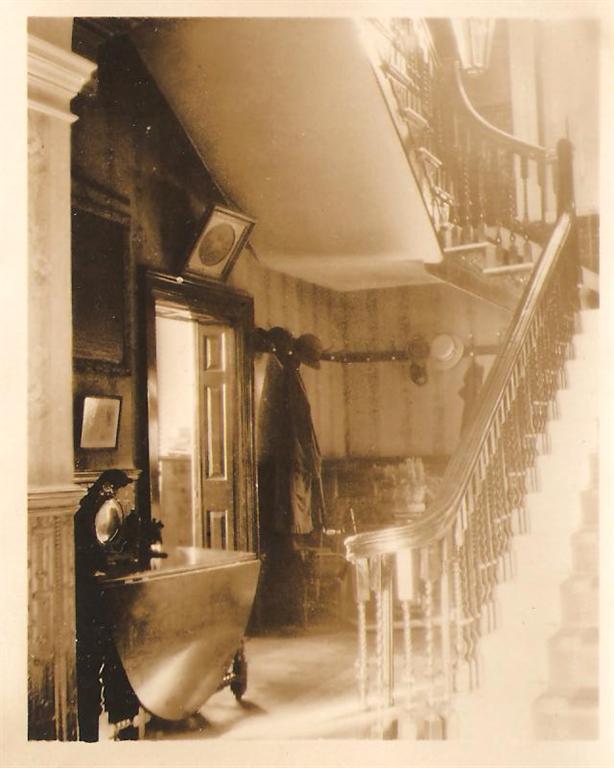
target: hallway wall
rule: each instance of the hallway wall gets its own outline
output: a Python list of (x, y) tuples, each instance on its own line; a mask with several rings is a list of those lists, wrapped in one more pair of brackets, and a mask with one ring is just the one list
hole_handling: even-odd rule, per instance
[[(409, 378), (409, 362), (356, 363), (345, 365), (346, 406), (348, 414), (348, 454), (356, 456), (446, 456), (453, 452), (458, 441), (464, 403), (459, 394), (470, 358), (466, 357), (450, 371), (438, 371), (429, 366), (429, 380), (425, 386), (416, 386)], [(414, 334), (422, 334), (429, 341), (441, 333), (456, 334), (468, 349), (472, 340), (475, 345), (496, 345), (505, 332), (511, 314), (505, 310), (485, 303), (444, 284), (433, 284), (347, 294), (344, 323), (349, 348), (356, 351), (404, 350)], [(488, 374), (494, 355), (479, 355), (478, 361)]]
[[(137, 424), (136, 403), (145, 386), (136, 373), (137, 316), (135, 272), (138, 265), (169, 272), (188, 245), (201, 214), (210, 202), (226, 202), (176, 119), (129, 42), (120, 38), (108, 43), (101, 51), (96, 88), (83, 92), (75, 102), (80, 118), (73, 131), (73, 174), (86, 184), (102, 189), (103, 195), (124, 197), (130, 217), (130, 241), (126, 277), (127, 307), (130, 341), (126, 370), (76, 361), (74, 373), (74, 394), (76, 401), (85, 394), (119, 395), (123, 398), (118, 449), (90, 452), (76, 450), (76, 469), (99, 470), (110, 467), (143, 467), (147, 460), (143, 447), (145, 425)], [(339, 294), (269, 270), (258, 264), (251, 251), (244, 249), (228, 281), (230, 285), (250, 293), (254, 298), (256, 324), (266, 328), (280, 324), (296, 336), (308, 332), (317, 334), (326, 346), (344, 346), (340, 335), (342, 298)], [(345, 449), (343, 375), (340, 366), (325, 363), (319, 371), (304, 368), (303, 375), (312, 406), (314, 420), (324, 455), (341, 456)], [(266, 355), (256, 360), (256, 389), (262, 378)]]
[[(259, 264), (250, 250), (245, 249), (231, 275), (229, 283), (252, 294), (255, 302), (255, 321), (257, 326), (268, 329), (274, 326), (284, 326), (296, 337), (304, 333), (313, 333), (319, 337), (325, 349), (346, 347), (343, 330), (344, 304), (344, 295), (268, 269)], [(323, 362), (319, 371), (302, 365), (301, 372), (309, 397), (315, 429), (323, 455), (330, 457), (344, 456), (346, 449), (345, 439), (347, 415), (344, 395), (342, 367), (337, 363)], [(268, 354), (256, 356), (255, 365), (256, 413), (258, 413), (259, 397), (263, 382)]]
[[(145, 384), (136, 377), (135, 341), (137, 332), (134, 275), (137, 264), (170, 272), (188, 244), (203, 210), (211, 202), (224, 202), (223, 196), (129, 42), (120, 38), (107, 43), (100, 56), (97, 88), (81, 94), (76, 105), (80, 118), (73, 131), (73, 173), (128, 200), (130, 223), (127, 318), (132, 333), (127, 371), (107, 370), (80, 364), (74, 367), (75, 398), (87, 393), (122, 395), (122, 418), (118, 449), (93, 453), (77, 452), (76, 468), (97, 471), (111, 466), (143, 468), (147, 460), (144, 449), (145, 424), (139, 424), (134, 405)], [(244, 249), (229, 278), (229, 284), (254, 296), (256, 325), (267, 328), (280, 324), (294, 334), (316, 333), (326, 349), (355, 351), (405, 348), (413, 333), (422, 333), (429, 339), (439, 333), (458, 333), (468, 345), (470, 332), (476, 334), (475, 343), (494, 344), (507, 321), (506, 313), (440, 284), (340, 294), (264, 268), (250, 249)], [(360, 456), (447, 455), (457, 442), (463, 403), (458, 395), (466, 366), (465, 360), (451, 372), (433, 372), (427, 386), (419, 388), (409, 381), (409, 363), (345, 364), (324, 361), (320, 370), (302, 368), (322, 453), (326, 457)], [(267, 354), (256, 358), (256, 396), (261, 389)]]

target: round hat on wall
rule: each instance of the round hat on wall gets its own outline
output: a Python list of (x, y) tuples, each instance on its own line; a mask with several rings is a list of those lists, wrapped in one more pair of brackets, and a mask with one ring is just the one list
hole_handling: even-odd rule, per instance
[(313, 334), (302, 334), (296, 341), (294, 347), (294, 351), (301, 363), (303, 363), (313, 368), (320, 369), (320, 360), (324, 351), (323, 346), (319, 338)]
[(430, 351), (431, 361), (434, 368), (442, 371), (451, 369), (461, 360), (464, 350), (463, 342), (457, 336), (450, 334), (440, 334), (433, 339), (430, 346)]

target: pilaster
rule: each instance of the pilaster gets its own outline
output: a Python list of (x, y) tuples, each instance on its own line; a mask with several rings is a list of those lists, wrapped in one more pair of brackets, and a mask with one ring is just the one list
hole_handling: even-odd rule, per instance
[[(28, 651), (29, 738), (38, 739), (68, 739), (76, 737), (76, 709), (74, 645), (75, 630), (73, 516), (84, 490), (73, 483), (72, 346), (70, 187), (70, 125), (78, 118), (70, 112), (70, 102), (96, 69), (94, 64), (51, 42), (30, 34), (28, 40), (28, 574), (29, 578)], [(70, 40), (71, 19), (66, 19), (66, 40)]]

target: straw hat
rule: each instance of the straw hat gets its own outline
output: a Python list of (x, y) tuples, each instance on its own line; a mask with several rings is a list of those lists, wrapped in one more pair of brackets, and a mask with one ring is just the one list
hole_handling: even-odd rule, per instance
[(436, 370), (448, 370), (452, 368), (459, 362), (463, 355), (464, 347), (462, 342), (457, 336), (450, 334), (440, 334), (433, 339), (431, 343), (431, 358), (433, 366)]

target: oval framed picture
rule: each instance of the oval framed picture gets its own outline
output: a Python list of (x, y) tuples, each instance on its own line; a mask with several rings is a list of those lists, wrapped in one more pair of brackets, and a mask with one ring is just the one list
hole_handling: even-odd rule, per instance
[(186, 257), (179, 266), (179, 272), (223, 280), (227, 278), (237, 258), (246, 242), (255, 222), (243, 214), (215, 204), (206, 211), (199, 225), (198, 233)]

